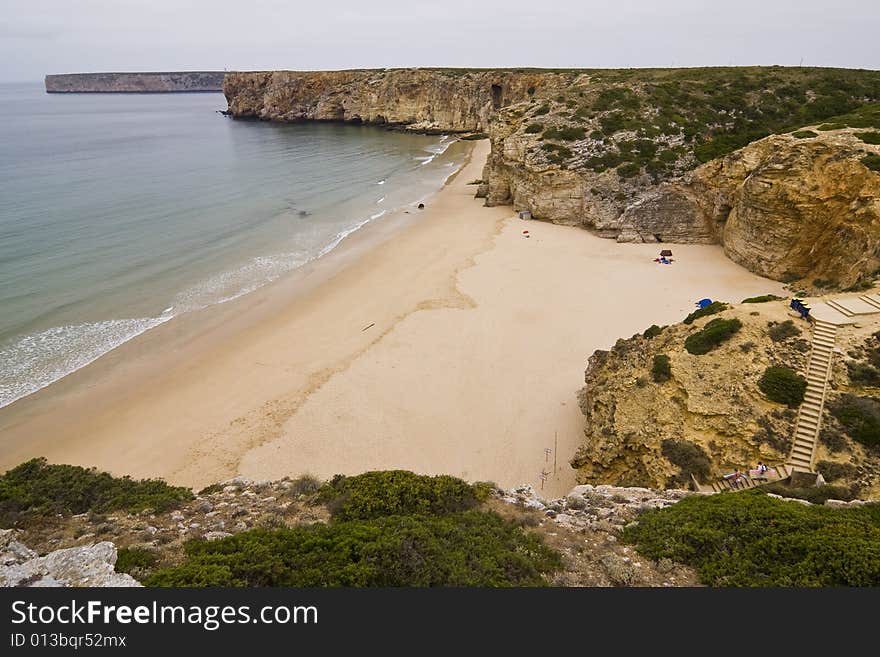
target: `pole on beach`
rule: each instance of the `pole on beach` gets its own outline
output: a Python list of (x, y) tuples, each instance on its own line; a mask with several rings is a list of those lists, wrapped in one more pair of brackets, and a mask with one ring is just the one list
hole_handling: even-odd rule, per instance
[(557, 463), (558, 441), (558, 430), (554, 432), (554, 448), (553, 452), (554, 458), (554, 475), (557, 471)]

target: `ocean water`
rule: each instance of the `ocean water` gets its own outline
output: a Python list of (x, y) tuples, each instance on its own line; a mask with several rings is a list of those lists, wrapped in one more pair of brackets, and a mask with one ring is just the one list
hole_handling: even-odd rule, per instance
[(351, 232), (397, 208), (417, 203), (438, 188), (461, 165), (463, 149), (452, 137), (399, 134), (371, 127), (325, 124), (288, 125), (235, 121), (216, 112), (226, 107), (222, 94), (46, 95), (41, 84), (0, 84), (0, 408), (73, 372), (130, 339), (174, 317), (239, 297), (331, 251)]

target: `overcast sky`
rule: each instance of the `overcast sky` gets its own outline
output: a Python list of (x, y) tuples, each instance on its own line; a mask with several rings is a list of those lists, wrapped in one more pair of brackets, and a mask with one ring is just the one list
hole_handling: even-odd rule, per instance
[(367, 0), (0, 0), (0, 80), (40, 80), (45, 73), (108, 71), (183, 70), (323, 69), (424, 66), (483, 67), (617, 67), (775, 64), (880, 68), (880, 0), (792, 0), (739, 0), (723, 3), (699, 0), (437, 0), (431, 2)]

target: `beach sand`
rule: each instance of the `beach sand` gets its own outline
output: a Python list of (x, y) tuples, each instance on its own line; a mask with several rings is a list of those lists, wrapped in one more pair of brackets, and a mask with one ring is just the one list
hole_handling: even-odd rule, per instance
[(680, 321), (702, 296), (737, 302), (750, 295), (785, 292), (780, 284), (757, 277), (725, 258), (718, 246), (673, 245), (674, 265), (656, 265), (657, 244), (618, 244), (577, 228), (516, 219), (510, 207), (486, 208), (473, 195), (489, 146), (479, 141), (464, 169), (421, 209), (382, 220), (347, 239), (337, 251), (285, 279), (232, 302), (168, 322), (39, 393), (0, 410), (0, 470), (39, 454), (53, 461), (97, 466), (115, 473), (160, 477), (196, 488), (237, 475), (263, 480), (309, 473), (322, 478), (380, 468), (400, 468), (493, 481), (505, 487), (528, 483), (550, 496), (563, 494), (576, 482), (568, 463), (583, 436), (583, 420), (576, 399), (589, 355), (649, 326)]

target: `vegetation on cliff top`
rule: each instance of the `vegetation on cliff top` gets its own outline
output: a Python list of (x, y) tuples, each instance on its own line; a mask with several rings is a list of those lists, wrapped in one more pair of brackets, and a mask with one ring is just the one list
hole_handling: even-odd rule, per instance
[(115, 477), (105, 472), (69, 465), (48, 464), (45, 458), (35, 458), (8, 471), (0, 477), (0, 526), (9, 527), (24, 515), (47, 516), (58, 514), (74, 514), (92, 511), (99, 513), (117, 510), (136, 512), (149, 508), (159, 512), (174, 508), (194, 497), (189, 489), (169, 485), (158, 479), (136, 480), (126, 477)]
[(786, 366), (769, 366), (758, 382), (758, 386), (765, 395), (773, 401), (795, 407), (803, 401), (807, 385), (805, 378)]
[(728, 340), (741, 329), (742, 323), (738, 318), (731, 319), (717, 318), (708, 322), (702, 329), (686, 338), (684, 346), (687, 351), (694, 355), (704, 355)]
[(552, 114), (566, 122), (586, 124), (593, 142), (585, 155), (568, 164), (576, 169), (583, 168), (597, 172), (625, 166), (624, 177), (643, 171), (656, 182), (705, 162), (725, 155), (766, 136), (798, 130), (794, 135), (800, 138), (814, 137), (816, 133), (797, 129), (825, 122), (829, 130), (845, 127), (880, 127), (880, 72), (824, 68), (740, 67), (736, 68), (638, 69), (583, 71), (590, 75), (590, 84), (573, 84), (556, 96), (554, 105), (548, 101), (532, 116)]
[(545, 577), (562, 566), (559, 553), (544, 545), (541, 537), (494, 513), (474, 509), (492, 488), (485, 484), (472, 485), (451, 476), (430, 477), (405, 471), (377, 471), (352, 477), (338, 476), (320, 488), (315, 501), (328, 503), (333, 522), (279, 529), (253, 529), (214, 542), (194, 541), (185, 544), (186, 559), (180, 564), (154, 571), (144, 582), (154, 586), (536, 586), (546, 584)]
[(778, 500), (756, 492), (687, 498), (668, 508), (649, 511), (642, 515), (636, 526), (626, 528), (623, 536), (643, 554), (652, 559), (666, 558), (696, 567), (704, 583), (714, 586), (880, 586), (880, 503), (845, 509), (809, 506)]

